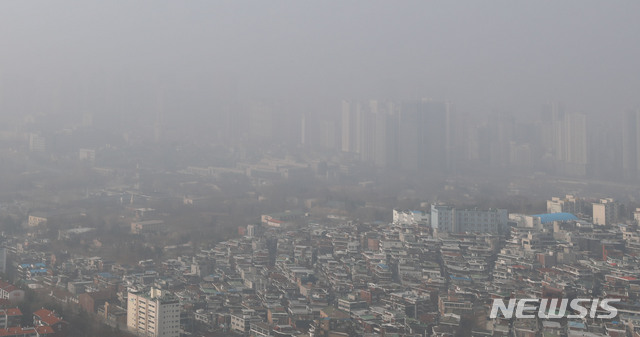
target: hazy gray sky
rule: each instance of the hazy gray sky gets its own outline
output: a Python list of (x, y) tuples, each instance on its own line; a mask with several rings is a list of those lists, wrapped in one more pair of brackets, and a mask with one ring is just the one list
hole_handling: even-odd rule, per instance
[(356, 97), (407, 97), (426, 96), (450, 99), (466, 110), (517, 109), (524, 111), (549, 100), (561, 100), (574, 109), (592, 113), (609, 113), (640, 106), (638, 91), (640, 87), (640, 2), (631, 1), (220, 1), (6, 1), (0, 2), (0, 67), (2, 97), (5, 110), (26, 112), (53, 107), (58, 110), (92, 109), (108, 111), (114, 105), (149, 107), (159, 92), (177, 97), (174, 104), (183, 108), (205, 111), (202, 106), (222, 96), (294, 98), (311, 102), (325, 98)]

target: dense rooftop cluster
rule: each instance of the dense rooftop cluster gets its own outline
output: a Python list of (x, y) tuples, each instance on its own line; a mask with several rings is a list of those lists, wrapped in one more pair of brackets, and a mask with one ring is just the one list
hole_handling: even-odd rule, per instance
[[(427, 211), (393, 210), (392, 222), (361, 222), (342, 216), (314, 217), (302, 211), (289, 211), (262, 215), (261, 222), (239, 228), (240, 236), (201, 247), (189, 244), (162, 247), (162, 257), (142, 260), (134, 264), (122, 264), (97, 256), (83, 256), (72, 253), (52, 254), (45, 240), (7, 237), (5, 243), (10, 272), (21, 288), (34, 290), (60, 303), (79, 308), (115, 328), (141, 335), (166, 336), (192, 335), (299, 336), (532, 336), (640, 336), (640, 230), (636, 220), (624, 221), (605, 212), (620, 212), (614, 201), (595, 201), (592, 205), (608, 204), (601, 215), (583, 206), (577, 217), (555, 198), (549, 202), (550, 214), (506, 214), (505, 210), (469, 208), (465, 209), (434, 203)], [(588, 316), (578, 319), (564, 317), (523, 319), (490, 316), (493, 300), (528, 299), (618, 298), (616, 317), (609, 319)], [(7, 282), (0, 284), (0, 295), (8, 301), (20, 301), (25, 292)], [(61, 318), (35, 311), (36, 324), (54, 326)], [(135, 220), (130, 228), (147, 232), (165, 225)], [(64, 234), (87, 239), (94, 231), (78, 231)], [(595, 217), (610, 221), (596, 225)]]

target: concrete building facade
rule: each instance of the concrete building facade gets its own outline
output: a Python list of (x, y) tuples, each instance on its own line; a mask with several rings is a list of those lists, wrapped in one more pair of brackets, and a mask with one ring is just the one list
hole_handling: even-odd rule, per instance
[(432, 204), (431, 211), (431, 226), (439, 232), (457, 233), (466, 232), (498, 233), (507, 228), (508, 217), (508, 213), (506, 209), (490, 209), (486, 210), (478, 209), (457, 209), (453, 206)]
[(152, 288), (149, 293), (129, 291), (127, 302), (127, 328), (132, 332), (140, 336), (151, 337), (178, 337), (180, 334), (180, 309), (179, 300), (171, 294), (158, 289)]

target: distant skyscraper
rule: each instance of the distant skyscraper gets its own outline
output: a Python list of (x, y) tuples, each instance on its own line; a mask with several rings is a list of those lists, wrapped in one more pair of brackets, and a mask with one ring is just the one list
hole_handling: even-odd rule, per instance
[(375, 115), (378, 111), (378, 106), (377, 101), (371, 101), (367, 104), (363, 104), (357, 112), (357, 126), (358, 130), (357, 134), (359, 138), (357, 142), (359, 146), (360, 159), (364, 162), (373, 163), (375, 159), (375, 140), (376, 136), (375, 123)]
[(553, 149), (558, 168), (560, 173), (576, 176), (583, 176), (587, 174), (588, 154), (587, 123), (587, 118), (585, 114), (579, 113), (565, 113), (561, 105), (557, 104), (552, 106), (551, 112), (552, 116), (553, 140)]
[(640, 165), (640, 110), (629, 111), (625, 114), (625, 118), (622, 133), (623, 138), (622, 151), (622, 167), (625, 178), (630, 179), (635, 179), (639, 177)]
[(501, 168), (507, 166), (510, 162), (511, 152), (511, 148), (510, 144), (513, 139), (513, 131), (515, 127), (514, 119), (512, 115), (507, 113), (497, 113), (490, 116), (486, 124), (480, 127), (478, 131), (479, 153), (479, 161), (487, 167), (496, 168)]
[(435, 172), (442, 172), (446, 169), (451, 168), (455, 149), (462, 151), (464, 143), (454, 143), (454, 120), (451, 105), (445, 102), (423, 99), (419, 100), (405, 101), (400, 103), (388, 100), (371, 100), (365, 103), (358, 102), (342, 101), (341, 129), (341, 151), (355, 154), (362, 161), (383, 168), (398, 167), (409, 170), (425, 170)]
[(261, 142), (270, 141), (274, 140), (274, 131), (278, 126), (281, 130), (285, 129), (282, 125), (278, 125), (276, 113), (281, 109), (278, 102), (267, 100), (261, 100), (250, 103), (248, 119), (248, 134), (249, 140)]
[(302, 145), (306, 145), (307, 141), (307, 122), (305, 114), (302, 114), (301, 116), (300, 129), (300, 142)]
[(243, 124), (239, 123), (242, 119), (240, 115), (240, 110), (238, 106), (235, 102), (225, 102), (221, 108), (223, 117), (219, 127), (221, 128), (220, 133), (222, 137), (221, 141), (225, 142), (228, 144), (236, 145), (242, 138), (243, 133), (246, 133), (247, 130), (242, 128)]
[(560, 102), (552, 102), (543, 105), (543, 108), (540, 114), (540, 121), (546, 124), (549, 124), (555, 121), (564, 119), (564, 105)]
[(540, 122), (543, 125), (541, 130), (543, 134), (541, 141), (546, 153), (554, 160), (557, 166), (563, 161), (564, 155), (564, 119), (564, 107), (562, 103), (558, 102), (553, 102), (544, 105), (541, 114)]
[(162, 94), (159, 94), (157, 100), (157, 104), (154, 125), (154, 135), (153, 133), (154, 141), (157, 143), (161, 141), (162, 134), (164, 123), (164, 107), (165, 103)]
[(334, 121), (330, 121), (324, 120), (326, 121), (321, 121), (320, 126), (319, 143), (320, 147), (324, 150), (331, 150), (335, 149), (339, 141), (338, 136), (336, 122)]
[(85, 127), (89, 127), (93, 126), (93, 114), (91, 113), (84, 113), (82, 116), (82, 126)]
[(551, 124), (553, 131), (553, 144), (552, 142), (553, 151), (556, 161), (563, 162), (566, 155), (566, 136), (564, 128), (565, 124), (564, 111), (564, 107), (557, 103), (555, 103), (550, 106)]
[(46, 144), (45, 139), (41, 136), (37, 134), (33, 133), (29, 133), (29, 150), (32, 152), (44, 152), (46, 148)]
[(441, 172), (448, 168), (450, 163), (451, 135), (451, 127), (450, 123), (451, 107), (448, 103), (426, 99), (407, 101), (403, 102), (399, 117), (398, 146), (400, 167), (411, 170), (423, 170)]
[(623, 143), (623, 137), (628, 136), (627, 131), (623, 129), (621, 133), (619, 124), (608, 120), (607, 123), (600, 123), (595, 127), (589, 129), (589, 162), (588, 167), (590, 176), (606, 179), (623, 177), (630, 178), (628, 174), (623, 172), (622, 168), (623, 164), (623, 151), (629, 149)]
[(572, 175), (577, 175), (582, 176), (586, 175), (588, 159), (587, 142), (587, 119), (585, 114), (573, 113), (565, 115), (565, 130), (566, 142), (565, 173)]
[(404, 101), (402, 105), (399, 117), (398, 146), (398, 159), (400, 168), (408, 170), (418, 170), (422, 162), (420, 152), (421, 133), (419, 124), (421, 120), (420, 115), (420, 105), (419, 101)]
[(365, 142), (370, 141), (371, 132), (370, 131), (371, 125), (366, 106), (359, 102), (343, 101), (342, 104), (342, 151), (352, 153), (359, 154), (362, 159), (367, 157), (364, 153), (367, 151)]
[(352, 110), (352, 103), (343, 99), (341, 109), (342, 107), (341, 118), (341, 150), (344, 152), (355, 152), (355, 129), (354, 124), (355, 122), (354, 113)]
[(397, 137), (398, 127), (397, 120), (398, 116), (397, 105), (391, 101), (371, 100), (365, 103), (345, 101), (342, 102), (342, 111), (341, 122), (342, 126), (341, 145), (341, 151), (356, 154), (361, 161), (374, 164), (379, 167), (385, 168), (395, 164), (397, 155)]
[(371, 131), (375, 131), (374, 140), (374, 161), (376, 166), (383, 168), (388, 168), (396, 165), (398, 154), (398, 119), (397, 106), (394, 102), (388, 101), (380, 104), (376, 101), (375, 109), (372, 109), (372, 116), (375, 120), (375, 128)]
[(555, 102), (542, 105), (538, 121), (535, 122), (536, 136), (532, 142), (539, 145), (539, 152), (535, 163), (537, 169), (552, 171), (559, 161), (557, 151), (560, 141), (558, 138), (561, 133), (556, 131), (563, 119), (564, 109), (563, 104)]

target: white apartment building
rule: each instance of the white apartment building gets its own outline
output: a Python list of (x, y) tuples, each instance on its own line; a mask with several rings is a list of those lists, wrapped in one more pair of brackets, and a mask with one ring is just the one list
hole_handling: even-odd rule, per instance
[(552, 197), (552, 199), (547, 201), (547, 213), (562, 213), (583, 214), (588, 213), (588, 208), (592, 205), (582, 198), (578, 198), (572, 195), (567, 195), (563, 198), (559, 197)]
[(127, 327), (131, 332), (135, 333), (139, 336), (150, 337), (178, 337), (180, 334), (180, 309), (179, 300), (170, 293), (153, 288), (148, 293), (129, 291), (127, 302)]
[(476, 209), (457, 209), (451, 206), (432, 204), (431, 209), (431, 224), (433, 228), (440, 232), (456, 233), (465, 232), (496, 233), (505, 230), (508, 225), (508, 213), (506, 209), (490, 209), (486, 210)]
[(633, 218), (636, 224), (640, 224), (640, 208), (636, 208), (636, 209), (633, 214)]
[(413, 225), (423, 223), (428, 225), (430, 221), (430, 216), (427, 212), (421, 211), (409, 210), (405, 210), (393, 209), (393, 224), (409, 225)]
[(252, 322), (253, 323), (261, 322), (261, 319), (253, 309), (242, 309), (241, 311), (231, 314), (231, 330), (234, 332), (245, 335), (249, 333)]
[(618, 221), (620, 205), (615, 201), (611, 198), (605, 198), (596, 203), (593, 203), (592, 209), (593, 215), (593, 224), (598, 225), (609, 225), (613, 224)]

